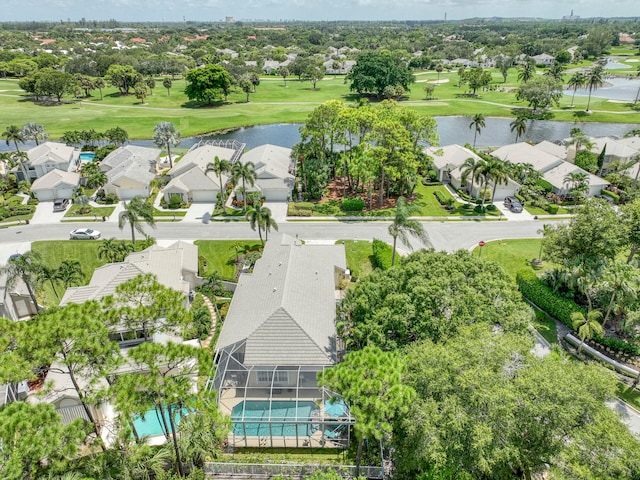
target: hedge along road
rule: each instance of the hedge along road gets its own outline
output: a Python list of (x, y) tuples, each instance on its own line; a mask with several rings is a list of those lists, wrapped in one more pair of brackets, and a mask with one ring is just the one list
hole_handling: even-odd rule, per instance
[[(439, 222), (424, 222), (424, 226), (429, 238), (428, 244), (424, 245), (414, 238), (410, 239), (413, 248), (430, 247), (451, 252), (470, 248), (481, 240), (485, 241), (509, 238), (532, 238), (541, 236), (537, 233), (543, 223), (538, 221), (523, 222), (493, 221), (463, 221)], [(340, 239), (371, 240), (375, 237), (391, 244), (392, 239), (388, 232), (389, 221), (344, 221), (310, 222), (280, 222), (278, 232), (310, 240), (333, 240)], [(183, 222), (169, 223), (159, 222), (156, 229), (144, 226), (145, 231), (158, 240), (237, 239), (258, 239), (257, 233), (251, 230), (247, 222), (212, 222), (205, 224), (198, 222)], [(53, 240), (68, 239), (70, 231), (82, 225), (74, 223), (59, 223), (46, 225), (24, 225), (0, 229), (0, 243), (10, 250), (12, 244), (42, 240)], [(120, 230), (114, 222), (91, 223), (90, 226), (102, 232), (102, 238), (114, 237), (125, 240), (131, 238), (128, 229)]]

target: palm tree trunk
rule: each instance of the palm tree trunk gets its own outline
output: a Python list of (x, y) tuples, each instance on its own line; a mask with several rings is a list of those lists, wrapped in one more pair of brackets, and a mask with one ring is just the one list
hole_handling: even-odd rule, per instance
[(397, 236), (394, 236), (392, 254), (392, 259), (391, 266), (393, 267), (395, 262), (396, 250), (396, 248)]
[(171, 143), (167, 142), (167, 148), (169, 161), (170, 165), (170, 170), (173, 166), (171, 155), (170, 144)]
[(477, 128), (474, 133), (474, 137), (473, 148), (475, 149), (476, 144), (476, 140), (477, 134), (478, 133)]
[(135, 232), (134, 221), (130, 221), (129, 223), (130, 223), (132, 239), (132, 245), (135, 251)]
[(50, 281), (51, 286), (54, 293), (58, 299), (60, 298), (55, 287), (55, 281), (54, 283), (53, 279), (48, 280)]
[(33, 289), (29, 282), (25, 282), (29, 295), (36, 309), (37, 314), (38, 313), (40, 312), (40, 308), (37, 301), (34, 290)]
[(182, 461), (178, 445), (177, 436), (173, 414), (171, 405), (168, 407), (169, 413), (169, 419), (171, 426), (172, 441), (176, 457), (176, 463), (178, 475), (182, 478), (184, 475)]
[(588, 103), (586, 109), (586, 111), (589, 111), (591, 95), (592, 91), (592, 89), (590, 86), (589, 90)]
[(571, 105), (574, 105), (574, 100), (577, 88), (576, 86), (574, 89), (574, 91), (572, 97)]
[(222, 184), (222, 174), (220, 171), (219, 178), (220, 187), (221, 199), (223, 213), (226, 213), (225, 204), (225, 188)]
[(261, 229), (262, 231), (260, 224), (258, 224), (258, 230), (259, 236), (262, 246), (264, 246), (264, 241), (261, 234)]
[(608, 320), (614, 304), (617, 293), (618, 288), (619, 287), (615, 286), (610, 299), (609, 305), (608, 305), (606, 313), (602, 323), (603, 328), (603, 330)]

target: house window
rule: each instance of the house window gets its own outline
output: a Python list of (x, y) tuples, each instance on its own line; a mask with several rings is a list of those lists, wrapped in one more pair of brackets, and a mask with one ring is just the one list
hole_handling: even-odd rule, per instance
[(271, 384), (273, 379), (273, 384), (288, 384), (289, 378), (288, 371), (275, 371), (275, 380), (273, 376), (274, 372), (272, 371), (257, 371), (257, 382), (260, 384)]

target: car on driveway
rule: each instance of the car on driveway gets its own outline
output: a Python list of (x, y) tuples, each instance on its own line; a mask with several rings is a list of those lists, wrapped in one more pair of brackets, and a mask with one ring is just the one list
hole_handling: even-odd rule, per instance
[(53, 211), (56, 212), (61, 212), (66, 210), (69, 205), (70, 201), (69, 199), (56, 199), (58, 200), (54, 200), (53, 207)]
[(96, 240), (100, 238), (101, 234), (99, 231), (88, 228), (80, 228), (74, 230), (70, 232), (70, 240)]
[(516, 198), (512, 196), (508, 196), (504, 199), (504, 203), (505, 207), (509, 208), (511, 212), (517, 213), (521, 213), (523, 210), (523, 206), (520, 201)]

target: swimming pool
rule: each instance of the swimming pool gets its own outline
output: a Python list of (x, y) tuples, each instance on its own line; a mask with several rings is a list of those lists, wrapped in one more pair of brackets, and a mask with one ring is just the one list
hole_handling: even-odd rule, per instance
[(82, 162), (89, 162), (93, 161), (94, 157), (95, 157), (95, 153), (91, 152), (83, 152), (82, 154), (81, 152), (79, 157)]
[[(140, 438), (144, 438), (153, 436), (164, 435), (164, 425), (162, 421), (160, 412), (155, 408), (153, 408), (144, 413), (142, 416), (134, 416), (133, 421), (137, 434)], [(182, 416), (188, 414), (188, 410), (185, 408), (176, 413), (175, 422), (177, 426)], [(168, 413), (165, 409), (164, 414), (169, 432), (171, 432), (171, 426), (169, 420)]]
[(278, 401), (271, 402), (267, 401), (246, 400), (238, 404), (232, 409), (231, 418), (233, 425), (232, 431), (234, 435), (245, 436), (308, 436), (313, 434), (314, 429), (312, 423), (312, 411), (317, 409), (316, 403), (312, 402)]

